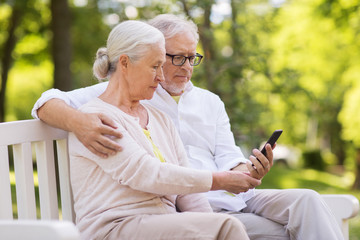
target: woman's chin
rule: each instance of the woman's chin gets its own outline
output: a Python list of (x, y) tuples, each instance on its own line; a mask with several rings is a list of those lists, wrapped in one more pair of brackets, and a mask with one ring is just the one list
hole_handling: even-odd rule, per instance
[(145, 97), (144, 96), (144, 100), (148, 100), (152, 99), (154, 94), (150, 94), (152, 95), (149, 95)]

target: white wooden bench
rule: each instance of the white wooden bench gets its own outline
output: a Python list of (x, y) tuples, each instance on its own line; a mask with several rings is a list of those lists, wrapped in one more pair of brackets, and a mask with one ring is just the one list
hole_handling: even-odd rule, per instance
[[(79, 233), (74, 224), (75, 216), (73, 208), (73, 202), (69, 176), (69, 163), (67, 143), (67, 132), (52, 127), (38, 120), (25, 120), (12, 122), (0, 123), (0, 239), (57, 239), (66, 240), (79, 239)], [(345, 194), (323, 195), (324, 199), (332, 210), (343, 232), (345, 239), (349, 239), (349, 219), (356, 217), (359, 210), (359, 200), (353, 196)], [(10, 175), (9, 160), (11, 154), (15, 171), (16, 187), (16, 194), (12, 193), (10, 183), (14, 181), (14, 176)], [(36, 196), (34, 180), (38, 180), (40, 214), (36, 209)], [(33, 173), (33, 159), (36, 159), (37, 173), (37, 179)], [(12, 206), (12, 201), (16, 196), (17, 208)], [(61, 201), (61, 208), (59, 211), (58, 202), (59, 197)], [(17, 217), (14, 217), (14, 212), (17, 212)], [(58, 185), (59, 191), (56, 190)]]
[[(73, 207), (73, 202), (70, 184), (68, 151), (67, 142), (67, 132), (49, 126), (38, 120), (27, 120), (4, 123), (0, 123), (0, 218), (0, 239), (80, 239), (80, 235), (74, 224), (75, 217)], [(10, 171), (9, 166), (9, 150), (8, 146), (12, 146), (12, 152), (16, 183), (16, 193), (11, 193), (10, 180), (14, 177), (9, 175)], [(36, 197), (34, 185), (33, 162), (33, 156), (36, 160), (39, 195), (40, 215), (40, 220), (36, 210)], [(16, 196), (17, 208), (17, 220), (14, 220), (12, 201)], [(59, 215), (58, 200), (59, 196), (61, 200), (61, 210)], [(56, 174), (58, 174), (58, 183), (56, 180)], [(57, 183), (59, 186), (59, 194), (57, 190)], [(55, 153), (58, 160), (55, 162)]]

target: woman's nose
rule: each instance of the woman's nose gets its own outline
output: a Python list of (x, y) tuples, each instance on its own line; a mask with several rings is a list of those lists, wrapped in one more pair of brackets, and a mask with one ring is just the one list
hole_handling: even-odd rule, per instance
[(157, 80), (161, 82), (164, 81), (163, 67), (160, 67), (157, 74)]

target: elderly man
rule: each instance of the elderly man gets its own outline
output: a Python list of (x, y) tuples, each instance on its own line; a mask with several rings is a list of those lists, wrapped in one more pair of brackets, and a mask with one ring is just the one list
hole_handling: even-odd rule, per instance
[[(195, 168), (216, 171), (233, 169), (247, 172), (250, 176), (260, 179), (267, 173), (272, 165), (273, 154), (270, 145), (267, 145), (267, 158), (262, 155), (259, 150), (253, 149), (253, 155), (246, 159), (239, 148), (235, 144), (229, 121), (223, 102), (214, 94), (206, 90), (193, 86), (191, 79), (193, 68), (201, 62), (202, 56), (196, 52), (198, 41), (197, 27), (193, 22), (168, 14), (154, 17), (149, 23), (163, 32), (166, 40), (166, 61), (163, 67), (165, 80), (157, 89), (149, 103), (168, 114), (172, 119), (179, 132), (187, 152), (190, 164)], [(329, 209), (318, 194), (311, 190), (300, 189), (282, 190), (259, 190), (247, 189), (244, 181), (244, 193), (235, 195), (222, 191), (217, 191), (208, 193), (209, 202), (215, 211), (227, 212), (238, 218), (246, 227), (250, 239), (312, 239), (316, 240), (343, 239), (341, 231)], [(35, 105), (32, 113), (34, 117), (38, 117), (50, 125), (74, 132), (84, 145), (99, 156), (109, 156), (122, 149), (112, 138), (121, 138), (121, 134), (117, 132), (111, 119), (101, 114), (84, 114), (75, 109), (100, 94), (106, 89), (107, 82), (65, 93), (54, 89), (45, 92)], [(256, 160), (261, 158), (261, 163)]]

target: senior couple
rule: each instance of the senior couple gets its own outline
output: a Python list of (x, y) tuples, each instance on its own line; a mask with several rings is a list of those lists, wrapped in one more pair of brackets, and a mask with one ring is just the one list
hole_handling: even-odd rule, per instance
[(274, 190), (254, 190), (273, 165), (273, 153), (270, 144), (266, 146), (267, 158), (256, 148), (247, 160), (235, 144), (223, 102), (213, 93), (193, 86), (190, 80), (194, 66), (199, 65), (203, 57), (196, 52), (199, 37), (196, 25), (191, 21), (169, 14), (162, 14), (146, 23), (138, 21), (125, 21), (114, 27), (108, 37), (107, 46), (98, 50), (93, 69), (96, 78), (110, 80), (90, 87), (65, 93), (55, 89), (44, 92), (33, 108), (33, 116), (38, 117), (49, 124), (71, 132), (69, 138), (71, 177), (75, 205), (76, 223), (84, 239), (307, 239), (343, 239), (340, 229), (329, 209), (316, 191), (304, 189)]

